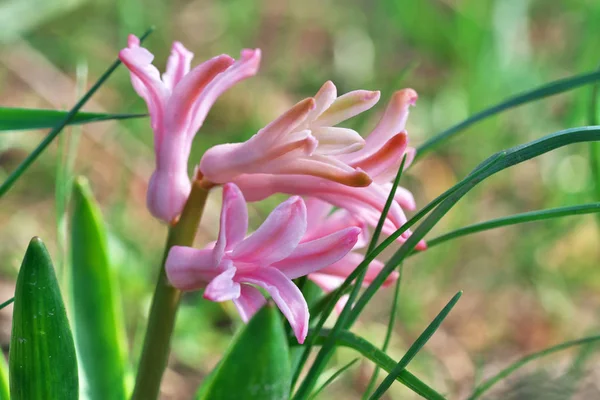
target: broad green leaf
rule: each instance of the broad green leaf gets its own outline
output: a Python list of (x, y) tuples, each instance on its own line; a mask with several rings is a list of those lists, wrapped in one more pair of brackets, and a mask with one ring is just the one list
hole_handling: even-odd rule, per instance
[(8, 370), (8, 366), (4, 355), (0, 350), (0, 400), (10, 400), (9, 391), (9, 385)]
[(394, 368), (375, 391), (371, 397), (372, 400), (377, 400), (383, 395), (402, 371), (407, 367), (410, 362), (422, 348), (435, 332), (458, 301), (462, 294), (462, 292), (458, 292), (434, 319), (412, 345)]
[(443, 142), (474, 124), (480, 121), (504, 111), (530, 102), (535, 101), (573, 89), (600, 80), (600, 71), (596, 71), (590, 73), (578, 75), (554, 81), (532, 90), (517, 95), (484, 110), (449, 128), (430, 139), (419, 147), (417, 149), (415, 161), (428, 152), (436, 148)]
[(600, 340), (600, 335), (591, 336), (576, 340), (565, 342), (526, 356), (518, 360), (499, 372), (476, 387), (469, 399), (472, 400), (479, 398), (493, 386), (517, 370), (530, 362), (542, 357), (576, 346), (589, 344)]
[[(0, 198), (4, 195), (45, 150), (60, 133), (67, 124), (73, 120), (79, 111), (93, 95), (104, 83), (117, 68), (122, 63), (118, 58), (103, 74), (90, 89), (63, 118), (59, 123), (57, 123), (44, 139), (40, 143), (17, 167), (0, 186)], [(141, 42), (153, 31), (153, 27), (140, 37)]]
[[(397, 364), (394, 360), (375, 346), (365, 339), (346, 330), (342, 330), (336, 337), (335, 344), (337, 346), (352, 348), (370, 360), (382, 369), (390, 373)], [(426, 399), (443, 400), (444, 397), (431, 388), (407, 370), (403, 369), (395, 379), (407, 387)], [(329, 329), (321, 329), (318, 335), (314, 330), (309, 331), (315, 338), (315, 345), (323, 345), (331, 335), (332, 331)], [(292, 337), (291, 344), (295, 343)]]
[[(38, 129), (51, 128), (62, 122), (68, 116), (68, 111), (64, 111), (44, 109), (30, 109), (22, 108), (0, 107), (0, 131), (29, 130)], [(111, 120), (121, 120), (125, 119), (145, 117), (145, 114), (112, 114), (85, 112), (77, 112), (65, 125), (76, 125)]]
[(109, 263), (105, 230), (100, 212), (86, 180), (80, 177), (76, 180), (73, 193), (73, 206), (71, 224), (71, 278), (74, 331), (79, 360), (86, 397), (91, 400), (125, 399), (124, 370), (124, 344), (121, 339), (123, 332), (116, 306), (118, 300), (115, 282)]
[(21, 266), (16, 284), (12, 328), (9, 357), (10, 393), (12, 400), (37, 400), (58, 399), (65, 400), (78, 399), (78, 386), (77, 363), (74, 344), (64, 305), (50, 257), (40, 238), (32, 238)]
[(288, 344), (280, 314), (277, 308), (269, 303), (255, 315), (236, 337), (211, 378), (202, 387), (196, 397), (197, 400), (210, 400), (214, 399), (225, 400), (277, 400), (289, 398), (291, 383), (291, 371)]

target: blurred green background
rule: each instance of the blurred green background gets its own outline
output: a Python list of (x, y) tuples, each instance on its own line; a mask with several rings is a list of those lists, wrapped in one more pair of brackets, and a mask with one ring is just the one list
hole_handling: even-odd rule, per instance
[[(382, 102), (367, 115), (349, 122), (351, 126), (367, 134), (394, 90), (412, 86), (420, 95), (407, 124), (412, 145), (418, 145), (450, 125), (509, 96), (559, 78), (593, 70), (599, 65), (600, 3), (594, 0), (306, 0), (302, 2), (233, 0), (160, 1), (156, 0), (0, 0), (0, 106), (67, 109), (74, 104), (84, 82), (92, 83), (115, 58), (128, 33), (142, 34), (151, 24), (158, 27), (145, 44), (156, 56), (155, 63), (162, 71), (173, 40), (178, 40), (196, 54), (194, 64), (221, 52), (236, 56), (243, 47), (261, 47), (264, 57), (259, 75), (233, 88), (217, 102), (196, 140), (192, 160), (197, 162), (204, 149), (218, 143), (243, 140), (301, 98), (314, 94), (325, 80), (332, 79), (341, 93), (360, 88), (382, 91)], [(397, 360), (454, 293), (464, 289), (463, 297), (443, 325), (411, 365), (411, 371), (451, 399), (464, 397), (475, 383), (524, 354), (598, 331), (600, 303), (600, 236), (594, 216), (582, 216), (499, 229), (448, 243), (412, 258), (406, 266), (395, 333), (389, 353)], [(87, 125), (82, 129), (75, 171), (88, 177), (109, 225), (112, 262), (119, 274), (122, 302), (132, 355), (139, 353), (146, 315), (167, 229), (151, 218), (145, 207), (145, 188), (153, 168), (152, 137), (147, 119)], [(583, 88), (510, 111), (473, 126), (418, 162), (403, 179), (422, 206), (463, 177), (491, 153), (561, 129), (587, 124), (591, 87)], [(470, 223), (525, 211), (594, 201), (587, 146), (579, 145), (559, 150), (495, 176), (470, 193), (434, 230), (430, 237)], [(57, 221), (54, 188), (59, 154), (55, 143), (2, 201), (0, 216), (0, 302), (12, 295), (16, 274), (29, 239), (36, 234), (44, 239), (60, 269), (65, 257), (62, 220)], [(171, 361), (163, 386), (163, 399), (187, 399), (219, 358), (240, 321), (228, 318), (229, 307), (206, 303), (194, 294), (186, 296), (178, 320)], [(592, 348), (580, 352), (564, 352), (531, 366), (491, 394), (489, 398), (565, 398), (574, 391), (582, 398), (600, 398)], [(86, 107), (86, 111), (145, 112), (145, 106), (132, 90), (126, 69), (121, 67)], [(42, 138), (45, 132), (11, 132), (0, 135), (0, 178), (4, 178)], [(355, 330), (377, 344), (383, 341), (392, 292), (383, 290), (366, 312)], [(354, 367), (321, 397), (360, 398), (373, 367), (365, 361)], [(215, 191), (203, 221), (199, 245), (214, 238), (221, 196)], [(0, 344), (8, 349), (11, 307), (0, 312)], [(252, 221), (259, 223), (276, 199), (253, 205)], [(388, 398), (412, 398), (407, 389), (394, 384)], [(339, 351), (335, 360), (342, 364), (355, 356), (351, 351)], [(79, 128), (66, 129), (63, 140), (76, 138)]]

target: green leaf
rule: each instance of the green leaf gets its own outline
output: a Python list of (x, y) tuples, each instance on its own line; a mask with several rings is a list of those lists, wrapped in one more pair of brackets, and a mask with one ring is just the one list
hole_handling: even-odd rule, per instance
[(39, 400), (54, 399), (69, 400), (78, 398), (78, 386), (77, 363), (74, 344), (64, 305), (50, 257), (40, 238), (33, 238), (29, 245), (19, 272), (16, 285), (9, 359), (10, 383), (11, 400)]
[[(499, 218), (467, 226), (445, 234), (427, 241), (428, 250), (435, 246), (453, 239), (487, 230), (523, 223), (563, 217), (567, 216), (588, 214), (593, 213), (600, 213), (600, 202), (592, 203), (573, 206), (560, 207), (551, 209), (541, 210), (517, 214)], [(412, 252), (411, 255), (417, 254), (417, 252)]]
[[(377, 365), (382, 369), (390, 373), (397, 364), (393, 359), (365, 339), (346, 330), (340, 331), (335, 340), (335, 345), (354, 349)], [(445, 398), (408, 371), (404, 368), (395, 379), (407, 387), (426, 399), (442, 400)], [(328, 329), (322, 329), (316, 336), (314, 330), (309, 331), (315, 338), (315, 345), (323, 345), (331, 335), (332, 331)], [(292, 344), (296, 343), (292, 339)]]
[(410, 362), (422, 348), (435, 332), (458, 301), (462, 294), (462, 292), (458, 292), (434, 319), (425, 330), (417, 339), (394, 368), (375, 391), (371, 397), (372, 400), (377, 400), (384, 394), (394, 381), (399, 374), (405, 369)]
[[(395, 289), (391, 307), (389, 319), (385, 337), (381, 350), (385, 353), (390, 343), (394, 328), (398, 304), (403, 273), (403, 265), (401, 264), (399, 268), (399, 275), (397, 280), (395, 284)], [(367, 398), (373, 389), (377, 381), (380, 369), (377, 366), (374, 370), (370, 380), (363, 394), (363, 399)]]
[(214, 399), (225, 400), (277, 400), (289, 398), (291, 383), (291, 371), (288, 344), (280, 314), (276, 307), (269, 303), (258, 312), (241, 331), (231, 344), (229, 349), (211, 378), (201, 388), (195, 399), (210, 400)]
[(313, 393), (308, 400), (316, 399), (319, 394), (329, 385), (335, 381), (340, 375), (350, 368), (357, 362), (359, 361), (359, 358), (356, 358), (351, 361), (339, 369), (334, 373), (317, 389)]
[(100, 211), (94, 199), (86, 180), (80, 177), (75, 182), (73, 194), (73, 207), (71, 223), (71, 278), (74, 330), (79, 362), (86, 388), (86, 397), (91, 400), (125, 399), (124, 366), (124, 351), (123, 332), (117, 307), (117, 289), (109, 261), (108, 255), (105, 229)]
[[(93, 95), (104, 83), (117, 68), (122, 63), (118, 58), (103, 74), (90, 89), (63, 118), (48, 134), (36, 148), (17, 167), (0, 186), (0, 198), (4, 195), (45, 150), (49, 145), (59, 134), (67, 124), (73, 120), (79, 111)], [(141, 43), (154, 29), (151, 28), (139, 38)]]
[[(68, 111), (64, 111), (44, 109), (30, 109), (22, 108), (0, 107), (0, 131), (29, 130), (51, 128), (62, 122), (68, 116)], [(76, 125), (111, 120), (119, 120), (145, 117), (147, 114), (113, 114), (82, 112), (77, 112), (65, 125)]]
[(550, 96), (562, 93), (575, 88), (600, 80), (600, 71), (596, 71), (590, 73), (578, 75), (554, 81), (530, 91), (525, 92), (515, 96), (486, 109), (447, 129), (430, 139), (417, 148), (415, 161), (428, 152), (439, 146), (443, 142), (447, 140), (461, 131), (480, 121), (509, 109)]
[(0, 400), (10, 400), (9, 391), (9, 387), (8, 366), (5, 357), (2, 351), (0, 351)]
[(597, 335), (566, 342), (560, 344), (526, 356), (513, 363), (476, 387), (473, 393), (469, 398), (469, 400), (473, 400), (479, 398), (493, 386), (500, 381), (528, 363), (539, 358), (576, 346), (583, 345), (598, 341), (600, 340), (600, 335)]

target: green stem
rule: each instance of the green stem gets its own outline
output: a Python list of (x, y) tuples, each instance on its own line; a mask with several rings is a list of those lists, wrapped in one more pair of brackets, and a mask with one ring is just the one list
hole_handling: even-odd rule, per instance
[(167, 365), (170, 348), (170, 341), (181, 296), (181, 292), (169, 284), (165, 270), (165, 262), (170, 248), (175, 245), (186, 246), (192, 246), (204, 208), (210, 187), (201, 181), (195, 181), (190, 195), (178, 222), (170, 227), (168, 237), (160, 272), (152, 302), (148, 324), (134, 390), (131, 400), (150, 400), (158, 398), (162, 376)]

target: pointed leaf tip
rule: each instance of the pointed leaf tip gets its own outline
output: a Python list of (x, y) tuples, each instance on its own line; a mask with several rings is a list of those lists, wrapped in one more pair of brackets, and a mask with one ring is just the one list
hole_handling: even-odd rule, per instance
[(15, 400), (62, 399), (69, 400), (78, 398), (78, 384), (77, 365), (74, 344), (64, 305), (49, 254), (40, 237), (34, 237), (30, 242), (21, 266), (16, 285), (11, 339), (9, 357), (10, 385), (11, 398)]

